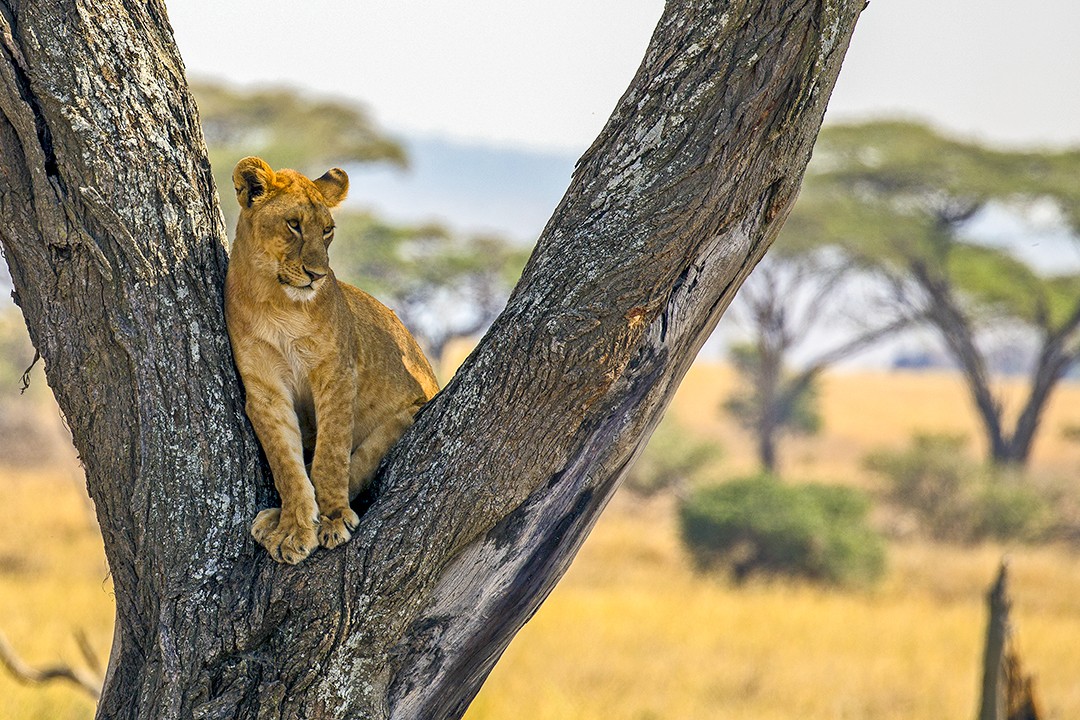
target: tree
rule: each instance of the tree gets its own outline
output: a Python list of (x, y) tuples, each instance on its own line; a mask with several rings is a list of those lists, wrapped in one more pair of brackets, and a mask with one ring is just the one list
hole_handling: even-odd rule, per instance
[(729, 354), (738, 378), (735, 391), (723, 403), (722, 408), (733, 416), (743, 428), (755, 436), (758, 461), (765, 473), (774, 474), (779, 472), (778, 445), (783, 434), (814, 435), (820, 431), (822, 423), (818, 405), (819, 392), (816, 373), (793, 373), (784, 361), (783, 355), (762, 344), (740, 343), (731, 346)]
[[(765, 472), (776, 473), (779, 467), (778, 444), (784, 433), (813, 434), (819, 431), (822, 422), (817, 406), (818, 378), (831, 366), (904, 329), (912, 320), (907, 316), (866, 319), (854, 326), (840, 307), (851, 301), (849, 292), (845, 298), (845, 284), (859, 268), (832, 247), (805, 244), (806, 238), (794, 237), (792, 231), (785, 229), (778, 238), (776, 250), (756, 268), (737, 295), (734, 307), (738, 317), (749, 330), (750, 340), (731, 347), (731, 359), (739, 378), (735, 391), (722, 405), (755, 437), (759, 462)], [(818, 338), (824, 327), (845, 331), (840, 337)], [(796, 371), (793, 355), (799, 352), (809, 353)]]
[(254, 512), (271, 504), (271, 484), (244, 412), (223, 323), (221, 290), (227, 259), (221, 217), (196, 115), (161, 1), (103, 0), (88, 6), (59, 0), (0, 4), (0, 209), (7, 220), (0, 230), (20, 306), (84, 464), (114, 583), (117, 607), (114, 641), (98, 715), (102, 718), (458, 718), (509, 641), (558, 580), (743, 278), (764, 254), (793, 202), (862, 2), (668, 2), (637, 75), (594, 145), (584, 155), (505, 309), (468, 360), (387, 458), (352, 542), (293, 567), (277, 566), (247, 535)]
[[(962, 374), (981, 423), (991, 461), (1000, 465), (1023, 465), (1028, 461), (1043, 412), (1056, 386), (1080, 356), (1080, 273), (1041, 274), (1002, 248), (980, 244), (965, 234), (970, 220), (992, 205), (1022, 210), (1049, 200), (1074, 238), (1080, 236), (1080, 152), (1005, 152), (944, 138), (922, 125), (886, 122), (829, 128), (820, 136), (815, 167), (808, 174), (802, 202), (792, 221), (800, 231), (840, 245), (891, 290), (895, 311), (933, 327)], [(988, 331), (1016, 325), (1029, 332), (1035, 352), (1028, 376), (1028, 391), (1010, 429), (1003, 402), (993, 391), (986, 339)]]
[[(406, 150), (377, 127), (363, 108), (343, 100), (310, 96), (284, 87), (249, 90), (234, 89), (218, 82), (203, 80), (191, 83), (190, 90), (197, 103), (209, 158), (218, 188), (232, 188), (231, 171), (240, 158), (251, 155), (262, 156), (275, 167), (290, 167), (311, 176), (319, 176), (330, 165), (352, 163), (388, 163), (404, 168), (407, 164)], [(234, 203), (228, 202), (223, 207), (228, 229), (233, 229), (239, 215)]]

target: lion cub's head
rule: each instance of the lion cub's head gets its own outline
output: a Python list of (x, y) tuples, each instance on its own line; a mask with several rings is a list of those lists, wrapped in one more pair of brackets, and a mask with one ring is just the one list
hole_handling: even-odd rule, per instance
[(241, 213), (237, 231), (237, 239), (243, 234), (245, 250), (252, 253), (259, 271), (275, 276), (287, 296), (293, 300), (304, 301), (314, 298), (330, 271), (327, 250), (334, 233), (334, 222), (329, 211), (345, 198), (348, 188), (348, 177), (342, 169), (333, 168), (314, 181), (295, 171), (286, 169), (275, 172), (259, 157), (247, 157), (238, 162), (233, 172), (233, 181)]

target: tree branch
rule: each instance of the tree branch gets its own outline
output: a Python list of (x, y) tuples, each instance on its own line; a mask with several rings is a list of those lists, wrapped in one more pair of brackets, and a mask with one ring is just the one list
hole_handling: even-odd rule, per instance
[(919, 316), (903, 316), (885, 325), (862, 332), (849, 340), (817, 356), (807, 363), (807, 368), (800, 375), (806, 374), (817, 375), (828, 367), (866, 348), (884, 338), (893, 335), (914, 325), (920, 321)]
[(952, 348), (952, 353), (962, 368), (964, 377), (986, 432), (988, 445), (994, 458), (1004, 458), (1007, 453), (1007, 443), (1002, 425), (1002, 403), (992, 392), (985, 362), (976, 345), (975, 334), (968, 318), (957, 305), (951, 287), (947, 282), (935, 277), (923, 261), (914, 259), (910, 265), (912, 278), (928, 296), (930, 303), (925, 309), (927, 319), (936, 327), (945, 343)]
[(82, 671), (66, 664), (49, 666), (41, 669), (34, 669), (19, 658), (4, 636), (0, 633), (0, 663), (14, 679), (21, 683), (35, 685), (59, 681), (70, 683), (95, 700), (99, 699), (101, 688), (101, 676)]

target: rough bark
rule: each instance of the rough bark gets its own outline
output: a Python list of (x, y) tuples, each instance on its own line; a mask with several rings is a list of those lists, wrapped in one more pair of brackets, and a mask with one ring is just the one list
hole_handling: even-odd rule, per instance
[(99, 718), (459, 718), (507, 643), (557, 582), (741, 281), (762, 256), (792, 205), (862, 0), (736, 2), (669, 1), (639, 71), (601, 135), (581, 161), (507, 307), (448, 387), (427, 407), (383, 467), (373, 500), (350, 544), (291, 567), (275, 565), (248, 536), (247, 524), (273, 493), (243, 411), (222, 317), (224, 233), (194, 109), (161, 0), (0, 0), (0, 204), (3, 243), (21, 307), (80, 452), (106, 545), (117, 601), (116, 633)]

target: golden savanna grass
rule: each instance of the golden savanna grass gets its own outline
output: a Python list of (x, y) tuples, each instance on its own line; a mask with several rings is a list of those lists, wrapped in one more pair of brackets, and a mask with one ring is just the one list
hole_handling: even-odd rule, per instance
[[(470, 720), (612, 720), (754, 718), (937, 720), (974, 717), (985, 610), (984, 595), (1004, 551), (1011, 554), (1015, 622), (1020, 649), (1051, 718), (1080, 718), (1080, 554), (1062, 547), (944, 546), (915, 541), (891, 544), (887, 578), (874, 589), (841, 591), (788, 581), (756, 581), (739, 588), (722, 579), (695, 575), (679, 543), (672, 499), (643, 502), (620, 494), (606, 511), (566, 577), (510, 647), (466, 717)], [(68, 470), (33, 473), (0, 470), (0, 500), (12, 520), (0, 527), (0, 629), (31, 663), (81, 662), (72, 631), (83, 627), (103, 658), (109, 643), (114, 601), (100, 542), (81, 480)], [(864, 453), (880, 446), (902, 447), (913, 431), (967, 432), (975, 453), (979, 437), (957, 376), (873, 373), (828, 375), (822, 390), (824, 435), (784, 445), (782, 458), (788, 477), (877, 486), (860, 467)], [(716, 409), (734, 381), (728, 369), (699, 365), (692, 370), (670, 412), (683, 424), (725, 445), (724, 475), (752, 470), (752, 444)], [(1074, 479), (1080, 466), (1080, 445), (1063, 439), (1060, 428), (1080, 424), (1080, 388), (1066, 384), (1050, 409), (1034, 462), (1035, 471)], [(25, 689), (0, 676), (0, 718), (63, 720), (92, 717), (92, 705), (71, 688)]]
[[(871, 591), (836, 591), (793, 582), (754, 582), (737, 589), (722, 579), (704, 580), (693, 574), (677, 542), (673, 512), (668, 500), (640, 505), (617, 496), (560, 586), (511, 646), (466, 717), (470, 720), (523, 717), (541, 720), (741, 719), (846, 718), (913, 720), (974, 717), (985, 611), (983, 597), (1003, 548), (991, 546), (962, 549), (913, 544), (892, 548), (890, 574), (881, 586)], [(1022, 549), (1012, 552), (1014, 613), (1021, 649), (1053, 718), (1080, 718), (1080, 569), (1075, 558), (1059, 549)]]
[[(81, 630), (105, 663), (111, 641), (114, 607), (114, 599), (101, 539), (81, 474), (69, 468), (42, 472), (20, 472), (0, 469), (0, 502), (11, 520), (0, 524), (0, 630), (26, 662), (38, 668), (63, 662), (85, 668), (74, 634)], [(34, 687), (19, 686), (0, 670), (0, 718), (7, 720), (84, 720), (93, 717), (93, 704), (78, 691), (63, 683)]]

